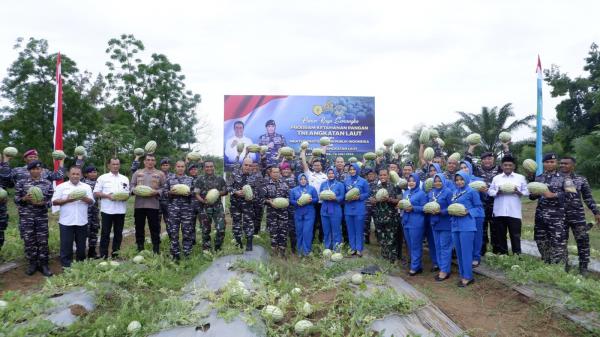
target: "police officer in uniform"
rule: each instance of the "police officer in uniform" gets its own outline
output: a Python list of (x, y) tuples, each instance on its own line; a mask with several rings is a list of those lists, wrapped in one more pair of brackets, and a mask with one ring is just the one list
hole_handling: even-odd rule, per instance
[(278, 152), (280, 148), (286, 146), (286, 141), (284, 136), (275, 132), (276, 128), (275, 120), (268, 120), (265, 125), (267, 133), (260, 136), (258, 145), (266, 145), (268, 148), (266, 155), (267, 164), (271, 165), (276, 163), (277, 161)]
[[(25, 273), (30, 276), (34, 274), (39, 269), (43, 275), (48, 277), (53, 275), (49, 268), (48, 227), (48, 209), (51, 205), (50, 201), (54, 192), (52, 184), (49, 180), (42, 177), (42, 165), (40, 161), (34, 160), (27, 164), (27, 168), (29, 172), (28, 176), (18, 181), (15, 186), (15, 202), (17, 206), (19, 214), (19, 223), (20, 235), (24, 242), (25, 257), (29, 261), (29, 265)], [(39, 201), (35, 201), (29, 193), (29, 189), (35, 186), (40, 188), (43, 194), (43, 200)]]
[[(560, 159), (560, 170), (565, 179), (565, 203), (566, 229), (566, 237), (568, 242), (569, 228), (572, 230), (577, 245), (579, 261), (579, 272), (584, 275), (588, 273), (588, 265), (590, 257), (589, 227), (585, 220), (585, 214), (582, 200), (594, 215), (597, 223), (600, 223), (600, 212), (592, 195), (592, 191), (586, 178), (580, 175), (574, 173), (576, 162), (574, 157), (566, 156)], [(567, 270), (570, 266), (566, 264)]]
[(543, 160), (544, 172), (535, 178), (535, 182), (545, 183), (550, 190), (541, 195), (538, 195), (530, 193), (530, 200), (538, 199), (535, 215), (534, 238), (536, 242), (543, 261), (547, 263), (567, 263), (566, 259), (567, 255), (566, 229), (565, 222), (565, 206), (564, 177), (557, 170), (557, 156), (553, 153), (544, 154)]
[[(222, 246), (225, 233), (224, 212), (221, 197), (227, 196), (227, 187), (224, 179), (220, 176), (216, 176), (214, 172), (215, 166), (213, 161), (207, 160), (204, 164), (204, 174), (197, 179), (194, 186), (195, 197), (200, 205), (200, 215), (203, 239), (202, 244), (204, 250), (210, 250), (211, 246), (211, 221), (216, 229), (216, 234), (214, 246), (216, 251), (220, 250)], [(208, 204), (205, 198), (207, 192), (214, 188), (220, 192), (220, 197), (214, 204)]]

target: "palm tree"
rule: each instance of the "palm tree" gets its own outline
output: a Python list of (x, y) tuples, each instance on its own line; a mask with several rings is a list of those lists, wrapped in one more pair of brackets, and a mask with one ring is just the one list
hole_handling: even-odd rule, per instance
[(471, 113), (467, 113), (459, 111), (457, 112), (461, 117), (458, 122), (466, 127), (469, 132), (481, 134), (483, 151), (495, 152), (501, 144), (499, 140), (499, 134), (504, 131), (509, 132), (514, 131), (523, 126), (529, 126), (529, 122), (536, 118), (534, 115), (529, 115), (521, 119), (514, 120), (511, 124), (506, 125), (510, 117), (515, 117), (511, 103), (508, 103), (500, 108), (496, 107), (490, 108), (482, 106), (481, 113), (477, 114)]

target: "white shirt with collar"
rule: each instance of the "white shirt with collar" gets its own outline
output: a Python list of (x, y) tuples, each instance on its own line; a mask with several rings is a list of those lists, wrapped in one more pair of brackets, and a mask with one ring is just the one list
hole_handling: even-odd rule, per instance
[(318, 193), (320, 192), (320, 188), (323, 182), (327, 181), (327, 176), (326, 174), (322, 172), (317, 172), (319, 173), (310, 170), (303, 172), (307, 175), (309, 185), (314, 187)]
[[(59, 206), (60, 215), (59, 216), (59, 224), (66, 226), (82, 226), (88, 224), (88, 204), (80, 200), (78, 200)], [(53, 195), (52, 200), (62, 200), (67, 199), (69, 194), (76, 189), (83, 189), (86, 193), (86, 197), (94, 200), (91, 188), (90, 186), (84, 183), (80, 182), (75, 186), (71, 181), (67, 181), (57, 186)]]
[(515, 193), (508, 194), (506, 193), (497, 193), (502, 185), (508, 183), (514, 184), (523, 196), (528, 196), (529, 193), (526, 180), (524, 176), (513, 172), (509, 175), (503, 173), (494, 177), (488, 191), (488, 195), (494, 197), (493, 216), (498, 217), (503, 216), (521, 219), (522, 217), (522, 213), (521, 196)]
[[(98, 192), (106, 194), (113, 194), (119, 192), (130, 192), (130, 188), (129, 179), (120, 173), (114, 174), (110, 172), (100, 176), (97, 180), (94, 190), (95, 193)], [(108, 214), (126, 214), (127, 201), (113, 201), (106, 198), (102, 198), (100, 204), (100, 212)]]
[[(226, 141), (225, 148), (225, 154), (226, 158), (229, 163), (236, 163), (236, 157), (238, 157), (237, 146), (232, 146), (233, 142), (237, 140), (237, 144), (242, 143), (246, 146), (253, 144), (252, 140), (245, 136), (239, 137), (233, 136)], [(246, 155), (246, 149), (244, 148), (243, 152), (239, 156), (238, 163), (242, 163)], [(250, 154), (249, 157), (254, 160), (255, 158), (255, 154)]]

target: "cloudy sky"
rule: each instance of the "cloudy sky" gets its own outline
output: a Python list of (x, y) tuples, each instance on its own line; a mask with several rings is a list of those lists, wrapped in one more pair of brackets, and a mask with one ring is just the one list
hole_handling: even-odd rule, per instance
[[(81, 70), (105, 74), (107, 40), (123, 33), (131, 33), (144, 42), (148, 57), (151, 52), (163, 53), (182, 66), (189, 88), (203, 97), (197, 113), (211, 124), (209, 141), (202, 147), (203, 152), (222, 154), (223, 94), (345, 95), (376, 96), (376, 136), (379, 143), (385, 138), (405, 139), (404, 132), (421, 123), (451, 122), (457, 118), (456, 111), (478, 112), (482, 106), (499, 106), (511, 101), (518, 116), (536, 113), (535, 69), (537, 54), (541, 55), (543, 68), (556, 64), (573, 76), (582, 75), (585, 56), (592, 42), (600, 42), (597, 15), (600, 11), (600, 1), (435, 1), (421, 2), (385, 1), (262, 1), (22, 1), (5, 3), (0, 24), (0, 77), (4, 77), (8, 66), (17, 56), (12, 48), (17, 37), (32, 37), (48, 39), (51, 52), (60, 51), (75, 60)], [(544, 87), (545, 120), (554, 119), (557, 99), (550, 99), (549, 87)], [(529, 136), (529, 130), (522, 130), (517, 138)]]

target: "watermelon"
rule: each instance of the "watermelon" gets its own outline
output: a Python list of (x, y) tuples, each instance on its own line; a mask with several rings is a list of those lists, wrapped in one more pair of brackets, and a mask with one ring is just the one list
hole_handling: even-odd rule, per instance
[(146, 153), (152, 154), (156, 151), (157, 145), (156, 141), (151, 140), (146, 143), (145, 148), (144, 148)]
[(420, 134), (419, 138), (419, 142), (422, 144), (426, 144), (430, 141), (431, 135), (431, 133), (429, 129), (425, 128), (423, 128)]
[(128, 192), (124, 192), (117, 192), (112, 194), (112, 197), (113, 201), (125, 201), (129, 199), (130, 194)]
[(134, 188), (133, 192), (136, 196), (145, 197), (149, 197), (153, 195), (154, 191), (151, 187), (143, 185), (138, 185)]
[(500, 186), (500, 189), (503, 193), (508, 194), (514, 193), (515, 189), (516, 186), (514, 184), (510, 183), (505, 183)]
[(292, 157), (294, 154), (294, 150), (290, 147), (283, 147), (279, 149), (279, 155), (283, 157)]
[(313, 328), (313, 324), (310, 321), (306, 320), (299, 320), (294, 326), (294, 330), (297, 335), (309, 335), (312, 328)]
[(273, 207), (277, 209), (283, 209), (288, 207), (289, 205), (289, 201), (287, 198), (277, 197), (279, 198), (274, 198), (272, 201)]
[(350, 157), (348, 160), (348, 162), (352, 164), (353, 163), (359, 162), (357, 161), (359, 160), (355, 157)]
[(397, 184), (397, 186), (401, 188), (402, 189), (406, 189), (407, 187), (408, 181), (406, 179), (402, 178), (400, 178)]
[(425, 180), (424, 188), (425, 192), (429, 192), (433, 187), (433, 178), (429, 178)]
[(466, 137), (466, 142), (471, 145), (477, 145), (481, 143), (481, 135), (480, 135), (477, 133), (472, 133)]
[(401, 153), (403, 151), (404, 147), (402, 144), (398, 143), (396, 144), (395, 144), (394, 148), (394, 152), (399, 153)]
[(322, 200), (335, 200), (336, 198), (336, 196), (334, 192), (330, 190), (323, 190), (319, 195), (319, 199)]
[(309, 143), (305, 141), (301, 143), (300, 148), (300, 149), (305, 150), (308, 148), (309, 144)]
[(452, 203), (454, 204), (450, 204), (448, 208), (448, 213), (453, 216), (465, 216), (467, 213), (465, 206), (459, 203)]
[(537, 164), (534, 160), (530, 159), (525, 159), (522, 164), (524, 169), (528, 172), (531, 173), (535, 173), (537, 169)]
[(388, 193), (387, 189), (382, 188), (378, 190), (375, 196), (375, 199), (378, 201), (376, 202), (380, 202), (384, 199), (389, 197), (389, 193)]
[(192, 151), (187, 154), (187, 159), (191, 161), (197, 161), (201, 159), (201, 156), (199, 152)]
[(268, 150), (268, 146), (264, 145), (261, 145), (260, 148), (260, 152), (261, 154), (265, 154)]
[(406, 199), (402, 199), (398, 202), (397, 207), (397, 208), (405, 210), (411, 206), (411, 204), (410, 200)]
[(479, 191), (487, 187), (487, 184), (483, 181), (474, 181), (470, 183), (469, 186), (470, 187), (475, 190)]
[(445, 146), (445, 142), (440, 138), (436, 138), (435, 140), (437, 144), (441, 147), (444, 147)]
[(441, 207), (440, 204), (435, 201), (433, 201), (425, 204), (423, 208), (424, 213), (432, 214), (436, 214), (440, 212)]
[(210, 205), (214, 204), (220, 197), (220, 192), (216, 189), (212, 189), (208, 191), (205, 197), (206, 203)]
[(7, 191), (4, 189), (0, 187), (0, 200), (3, 200), (7, 199), (8, 195)]
[(246, 148), (249, 153), (256, 153), (260, 152), (260, 146), (255, 144), (251, 144), (246, 147)]
[(503, 143), (509, 143), (511, 140), (511, 134), (507, 132), (501, 132), (499, 135), (499, 140)]
[(390, 138), (385, 140), (384, 140), (383, 144), (385, 145), (383, 146), (389, 147), (393, 146), (395, 142), (395, 140)]
[(309, 204), (311, 201), (312, 203), (312, 198), (310, 194), (304, 193), (303, 192), (299, 198), (298, 197), (297, 203), (299, 206), (303, 206)]
[(320, 145), (323, 146), (327, 146), (331, 144), (331, 141), (329, 137), (321, 137), (319, 141)]
[(335, 253), (331, 255), (331, 260), (334, 262), (338, 262), (342, 261), (343, 257), (341, 253)]
[(79, 200), (86, 196), (87, 195), (86, 190), (85, 190), (81, 188), (77, 188), (70, 192), (68, 196), (70, 199)]
[(332, 256), (333, 252), (329, 249), (324, 249), (322, 253), (323, 257), (328, 258), (330, 258)]
[(383, 157), (385, 152), (385, 150), (380, 148), (381, 149), (378, 149), (375, 151), (376, 157)]
[(429, 129), (430, 135), (431, 138), (434, 139), (439, 137), (439, 133), (437, 129), (431, 128), (433, 129)]
[(30, 195), (31, 195), (33, 203), (34, 202), (41, 202), (44, 200), (44, 196), (42, 191), (39, 187), (35, 186), (33, 186), (29, 188), (27, 194)]
[(368, 152), (363, 155), (364, 160), (375, 160), (377, 156), (376, 153), (372, 152)]
[(18, 150), (14, 147), (7, 147), (3, 149), (3, 154), (8, 157), (13, 157), (17, 156), (18, 152)]
[(396, 171), (394, 171), (390, 170), (389, 172), (390, 182), (394, 185), (398, 185), (399, 181), (400, 181), (400, 177)]
[(134, 263), (139, 264), (143, 262), (144, 261), (144, 257), (142, 255), (138, 255), (136, 256), (132, 259)]
[(135, 148), (134, 151), (134, 155), (137, 156), (143, 156), (145, 153), (144, 149), (140, 148)]
[(319, 157), (323, 155), (323, 153), (321, 149), (319, 148), (315, 148), (311, 150), (313, 151), (311, 152), (313, 157)]
[(456, 152), (452, 154), (451, 154), (448, 159), (449, 161), (451, 160), (458, 161), (456, 162), (460, 161), (461, 157), (461, 154), (457, 152)]
[(433, 148), (429, 147), (428, 147), (424, 150), (423, 155), (424, 159), (429, 162), (432, 161), (435, 155), (435, 152)]
[(303, 316), (307, 317), (311, 315), (313, 313), (313, 309), (311, 305), (307, 302), (304, 302), (301, 312), (302, 312)]
[(283, 313), (281, 309), (276, 306), (272, 305), (267, 305), (263, 310), (263, 314), (266, 318), (270, 319), (274, 322), (278, 322), (282, 320), (283, 318)]
[(360, 190), (357, 188), (351, 188), (345, 195), (345, 200), (347, 201), (351, 201), (355, 199), (353, 198), (360, 195)]
[(549, 191), (548, 187), (546, 184), (538, 182), (532, 182), (528, 184), (527, 187), (530, 193), (537, 195), (541, 195), (546, 192)]
[(61, 160), (66, 158), (66, 154), (61, 150), (57, 150), (52, 152), (52, 158), (55, 160)]
[(134, 332), (135, 332), (141, 329), (141, 323), (137, 321), (132, 321), (128, 324), (127, 331), (131, 333)]
[(244, 197), (246, 201), (252, 201), (254, 197), (252, 187), (249, 185), (244, 185), (242, 188), (243, 194), (244, 192)]
[(170, 192), (175, 195), (183, 196), (187, 196), (190, 194), (191, 190), (189, 186), (184, 184), (176, 184), (172, 186)]
[(86, 151), (85, 147), (81, 146), (77, 146), (74, 151), (74, 155), (76, 156), (85, 155)]
[(357, 273), (351, 276), (351, 282), (356, 285), (359, 285), (363, 283), (363, 278), (362, 274)]

